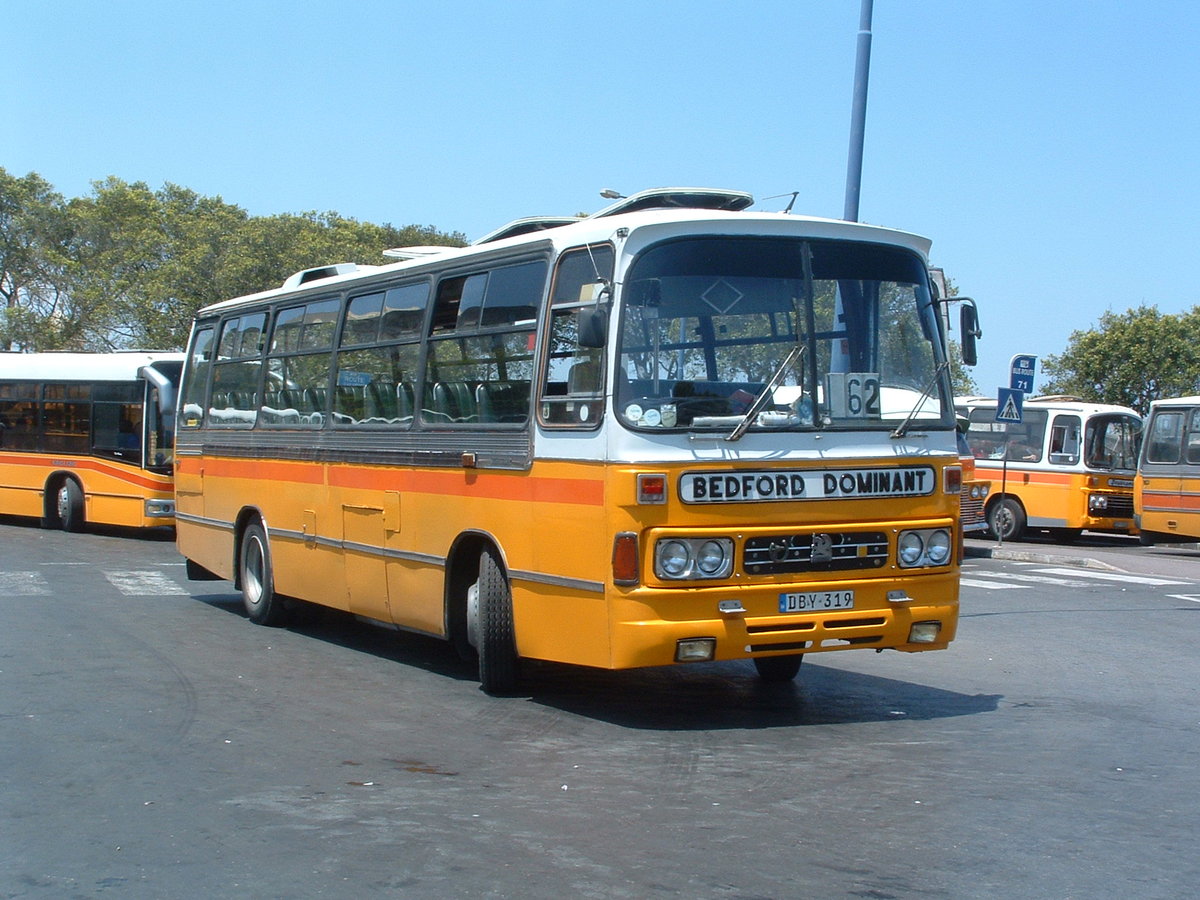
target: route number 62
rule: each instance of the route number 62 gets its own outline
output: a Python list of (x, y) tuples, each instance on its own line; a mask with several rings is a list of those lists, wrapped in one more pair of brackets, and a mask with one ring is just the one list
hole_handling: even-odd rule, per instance
[(831, 373), (827, 375), (832, 418), (880, 418), (880, 381), (878, 373), (847, 372), (849, 373)]

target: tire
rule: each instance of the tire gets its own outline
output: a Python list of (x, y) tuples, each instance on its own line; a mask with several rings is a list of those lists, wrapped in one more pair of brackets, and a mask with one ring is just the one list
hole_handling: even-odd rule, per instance
[(770, 683), (781, 683), (793, 680), (800, 670), (803, 660), (803, 654), (763, 657), (755, 657), (753, 661), (759, 677), (762, 681)]
[(1000, 540), (1019, 539), (1026, 528), (1026, 515), (1020, 503), (1011, 497), (1003, 497), (990, 506), (987, 512), (987, 521), (990, 534)]
[(80, 485), (72, 478), (68, 477), (63, 480), (56, 493), (56, 510), (58, 526), (64, 531), (77, 533), (82, 531), (85, 523), (84, 504), (84, 496)]
[(493, 549), (488, 548), (481, 552), (477, 584), (476, 625), (471, 630), (475, 637), (478, 660), (480, 682), (485, 692), (492, 694), (510, 693), (516, 689), (518, 681), (518, 665), (512, 607), (511, 588)]
[(243, 534), (240, 547), (238, 572), (244, 606), (249, 619), (257, 624), (275, 627), (286, 623), (287, 615), (284, 599), (275, 593), (272, 564), (269, 544), (264, 528), (256, 521), (247, 526)]

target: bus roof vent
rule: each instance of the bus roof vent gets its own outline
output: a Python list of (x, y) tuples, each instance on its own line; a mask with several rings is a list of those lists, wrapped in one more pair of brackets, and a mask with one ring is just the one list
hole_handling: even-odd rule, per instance
[(513, 221), (495, 230), (472, 242), (472, 245), (477, 245), (548, 229), (554, 228), (580, 221), (579, 217), (567, 216), (539, 216), (521, 218)]
[[(754, 203), (754, 197), (748, 192), (705, 188), (669, 187), (645, 190), (626, 197), (619, 197), (617, 202), (593, 214), (588, 218), (594, 218), (651, 209), (699, 209), (737, 211), (745, 209)], [(602, 196), (614, 196), (615, 192), (605, 191)]]
[(352, 263), (343, 263), (330, 265), (311, 268), (297, 272), (287, 278), (282, 285), (283, 289), (294, 288), (312, 281), (318, 280), (351, 273), (375, 267), (365, 267)]

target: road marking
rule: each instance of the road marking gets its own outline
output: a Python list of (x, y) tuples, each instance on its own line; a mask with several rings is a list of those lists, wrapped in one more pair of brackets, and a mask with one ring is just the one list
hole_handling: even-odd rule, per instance
[(124, 594), (131, 596), (179, 595), (187, 595), (188, 591), (162, 573), (154, 571), (104, 571), (104, 576), (111, 584)]
[(986, 581), (979, 581), (969, 578), (960, 578), (960, 585), (991, 590), (1020, 589), (1026, 589), (1028, 585), (1003, 583)]
[(1113, 573), (1090, 570), (1083, 572), (1069, 568), (1044, 568), (1036, 570), (1040, 573), (1055, 575), (1063, 575), (1119, 582), (1157, 586), (1174, 585), (1187, 585), (1193, 582), (1133, 575), (1121, 573)]
[(47, 581), (40, 573), (31, 571), (18, 571), (16, 572), (0, 572), (0, 596), (42, 596), (51, 594), (51, 590)]
[(1167, 597), (1196, 603), (1200, 603), (1200, 595), (1175, 594), (1171, 594)]
[(1006, 572), (977, 572), (976, 575), (983, 577), (1052, 585), (1078, 587), (1088, 585), (1085, 580), (1057, 578), (1047, 575), (1034, 575)]

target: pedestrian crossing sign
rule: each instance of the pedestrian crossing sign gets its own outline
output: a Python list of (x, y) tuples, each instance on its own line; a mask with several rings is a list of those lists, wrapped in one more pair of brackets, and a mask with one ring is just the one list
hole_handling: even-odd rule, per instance
[(1022, 409), (1024, 392), (1008, 388), (998, 388), (998, 400), (995, 418), (996, 422), (1019, 424), (1023, 421)]

